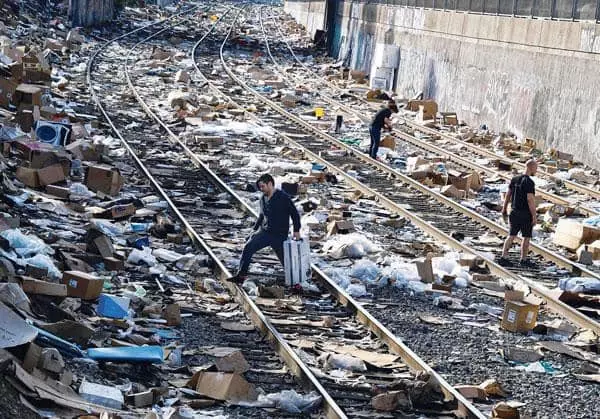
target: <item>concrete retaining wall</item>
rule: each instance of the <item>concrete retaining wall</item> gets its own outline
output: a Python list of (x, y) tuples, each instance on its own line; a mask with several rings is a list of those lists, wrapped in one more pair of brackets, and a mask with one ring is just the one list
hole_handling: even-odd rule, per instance
[(325, 25), (326, 1), (324, 0), (301, 0), (297, 1), (286, 1), (284, 7), (285, 11), (291, 14), (297, 22), (305, 26), (308, 33), (313, 37), (317, 29), (324, 29)]
[(595, 167), (600, 167), (600, 25), (587, 22), (567, 22), (469, 14), (378, 5), (368, 5), (344, 1), (337, 11), (332, 54), (354, 68), (370, 72), (371, 60), (376, 43), (392, 43), (400, 47), (400, 62), (396, 78), (396, 90), (400, 95), (409, 97), (421, 91), (438, 101), (442, 111), (456, 111), (460, 118), (475, 126), (484, 123), (496, 131), (511, 131), (520, 136), (535, 138), (545, 147), (556, 147)]

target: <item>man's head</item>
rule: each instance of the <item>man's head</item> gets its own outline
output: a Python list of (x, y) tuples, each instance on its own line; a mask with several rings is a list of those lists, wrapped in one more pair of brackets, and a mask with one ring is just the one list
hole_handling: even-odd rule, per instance
[(526, 174), (529, 176), (533, 176), (535, 175), (537, 171), (538, 165), (537, 161), (535, 159), (531, 159), (526, 162)]
[(398, 108), (396, 102), (393, 100), (389, 100), (388, 103), (388, 107), (393, 113), (397, 113), (398, 112)]
[(275, 187), (274, 184), (274, 180), (272, 176), (268, 174), (264, 174), (259, 177), (259, 178), (256, 183), (257, 189), (258, 189), (266, 196), (270, 196), (273, 192)]

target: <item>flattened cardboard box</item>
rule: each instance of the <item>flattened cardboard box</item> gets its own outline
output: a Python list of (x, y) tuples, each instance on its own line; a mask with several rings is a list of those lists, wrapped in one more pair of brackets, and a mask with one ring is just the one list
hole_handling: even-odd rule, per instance
[(62, 278), (62, 282), (67, 285), (67, 290), (68, 296), (81, 298), (85, 300), (92, 300), (98, 298), (103, 288), (104, 280), (87, 273), (78, 271), (65, 271)]
[(233, 373), (211, 372), (201, 372), (198, 377), (196, 391), (201, 394), (217, 400), (230, 401), (249, 401), (256, 400), (258, 395), (253, 385), (246, 381), (241, 375)]
[(36, 294), (52, 296), (56, 296), (67, 297), (67, 289), (66, 285), (62, 284), (53, 283), (32, 278), (23, 277), (22, 280), (22, 287), (24, 292), (31, 294)]

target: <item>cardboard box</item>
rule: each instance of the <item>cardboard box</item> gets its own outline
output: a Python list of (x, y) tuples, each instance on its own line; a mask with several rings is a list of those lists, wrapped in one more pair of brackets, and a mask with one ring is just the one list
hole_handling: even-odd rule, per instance
[(501, 323), (501, 327), (506, 330), (514, 332), (519, 332), (523, 333), (532, 330), (535, 326), (539, 309), (539, 305), (531, 304), (524, 301), (506, 301), (503, 316)]
[(76, 158), (83, 161), (99, 161), (102, 154), (102, 150), (98, 147), (84, 140), (77, 140), (65, 146), (65, 150), (66, 150), (70, 153)]
[(327, 232), (328, 236), (335, 234), (348, 234), (354, 232), (355, 228), (352, 221), (348, 220), (335, 220), (328, 224)]
[(105, 268), (109, 271), (121, 271), (125, 269), (125, 263), (123, 260), (115, 258), (116, 257), (105, 257), (104, 256), (103, 261)]
[(22, 280), (21, 284), (24, 292), (31, 294), (36, 294), (52, 296), (56, 296), (67, 297), (67, 289), (66, 285), (62, 284), (53, 283), (32, 278), (24, 277)]
[(41, 99), (42, 93), (42, 89), (40, 86), (31, 84), (19, 84), (16, 89), (14, 98), (13, 103), (19, 109), (23, 106), (41, 106), (42, 102)]
[(41, 186), (46, 186), (48, 185), (65, 181), (66, 178), (64, 173), (63, 166), (59, 164), (56, 164), (40, 169), (38, 171), (39, 182)]
[(589, 244), (599, 239), (600, 239), (600, 229), (595, 227), (582, 224), (576, 221), (565, 219), (560, 219), (557, 225), (553, 238), (553, 243), (566, 248), (570, 250), (575, 251), (579, 248), (581, 244)]
[(136, 214), (136, 209), (135, 205), (131, 204), (125, 205), (116, 205), (109, 208), (101, 214), (103, 217), (115, 219), (121, 219)]
[(422, 259), (415, 260), (415, 262), (419, 276), (422, 282), (428, 283), (432, 283), (434, 280), (434, 276), (432, 266), (432, 261), (433, 255), (432, 253), (428, 253), (425, 258), (420, 258)]
[(19, 84), (15, 81), (10, 79), (0, 79), (0, 105), (6, 108), (13, 100), (15, 96), (16, 90)]
[(90, 229), (86, 235), (87, 251), (101, 255), (104, 258), (109, 258), (113, 256), (114, 252), (114, 248), (112, 242), (110, 238), (99, 231), (94, 229)]
[(455, 186), (459, 190), (467, 191), (470, 189), (472, 176), (471, 177), (471, 173), (459, 172), (451, 170), (448, 170), (448, 182)]
[(86, 178), (86, 186), (91, 190), (95, 192), (101, 192), (108, 195), (113, 196), (117, 195), (120, 191), (123, 184), (123, 179), (118, 170), (119, 169), (103, 166), (89, 166)]
[(443, 187), (442, 186), (440, 193), (445, 196), (454, 198), (459, 199), (465, 199), (466, 197), (466, 191), (457, 189), (454, 185), (448, 185)]
[(70, 189), (66, 187), (64, 187), (53, 185), (49, 185), (47, 186), (46, 187), (46, 193), (55, 197), (63, 199), (68, 199), (70, 195)]
[(395, 150), (396, 146), (396, 141), (394, 137), (390, 135), (388, 135), (381, 139), (379, 146), (382, 147), (388, 148), (392, 150)]
[(18, 167), (16, 172), (16, 176), (18, 180), (19, 180), (24, 184), (32, 188), (36, 188), (41, 186), (40, 181), (37, 170), (24, 167)]
[(93, 300), (99, 297), (104, 285), (104, 280), (87, 273), (79, 271), (64, 271), (62, 279), (62, 283), (67, 285), (67, 295), (71, 297), (78, 297), (87, 300)]
[(246, 381), (241, 375), (233, 373), (213, 372), (208, 372), (204, 371), (199, 374), (196, 390), (200, 394), (217, 400), (230, 401), (247, 401), (256, 400), (257, 393), (253, 385)]
[(317, 177), (313, 176), (303, 176), (301, 179), (301, 183), (306, 184), (310, 184), (317, 183), (318, 181)]
[(594, 261), (600, 259), (600, 240), (597, 240), (593, 242), (588, 246), (588, 251), (592, 252), (592, 257)]
[(407, 109), (414, 112), (420, 112), (422, 109), (422, 115), (423, 119), (435, 119), (438, 111), (438, 107), (437, 103), (433, 100), (409, 100), (407, 105)]

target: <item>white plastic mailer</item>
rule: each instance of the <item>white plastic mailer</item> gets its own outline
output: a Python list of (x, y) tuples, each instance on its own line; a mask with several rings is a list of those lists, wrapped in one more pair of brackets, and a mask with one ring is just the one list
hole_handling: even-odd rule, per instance
[(284, 251), (284, 260), (285, 280), (286, 286), (292, 286), (306, 282), (310, 276), (311, 272), (310, 263), (310, 249), (308, 239), (294, 240), (288, 239), (283, 243)]

